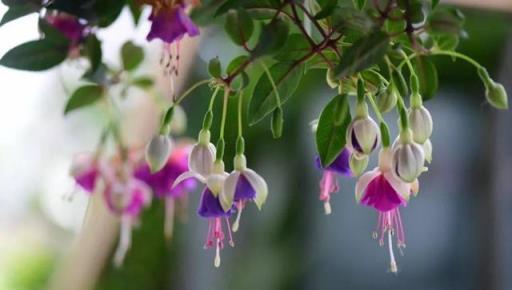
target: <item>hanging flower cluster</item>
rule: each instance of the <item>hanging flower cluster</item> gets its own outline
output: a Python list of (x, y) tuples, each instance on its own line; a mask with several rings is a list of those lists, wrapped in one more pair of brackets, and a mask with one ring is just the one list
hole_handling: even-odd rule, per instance
[[(323, 109), (314, 127), (317, 148), (316, 165), (322, 172), (319, 198), (326, 214), (332, 214), (331, 195), (339, 190), (338, 176), (358, 177), (354, 196), (358, 203), (376, 210), (379, 217), (374, 236), (382, 246), (387, 242), (390, 254), (390, 271), (399, 271), (393, 250), (405, 248), (405, 234), (400, 211), (419, 191), (419, 179), (432, 159), (432, 116), (423, 103), (435, 96), (438, 85), (437, 68), (431, 57), (446, 56), (471, 64), (482, 81), (486, 101), (497, 109), (508, 109), (508, 97), (504, 87), (492, 79), (488, 71), (472, 58), (456, 51), (460, 37), (465, 36), (463, 15), (457, 9), (438, 7), (438, 1), (402, 0), (374, 1), (307, 1), (307, 6), (300, 1), (232, 1), (142, 0), (141, 4), (150, 5), (148, 41), (159, 40), (164, 46), (161, 61), (165, 74), (170, 76), (172, 101), (163, 111), (160, 129), (145, 147), (145, 162), (137, 150), (125, 148), (119, 132), (119, 118), (114, 114), (127, 91), (133, 89), (153, 91), (153, 76), (139, 76), (136, 72), (144, 57), (144, 50), (128, 40), (121, 48), (121, 68), (103, 62), (101, 43), (95, 32), (112, 24), (125, 6), (125, 0), (108, 6), (97, 0), (85, 6), (79, 1), (44, 1), (40, 4), (9, 0), (9, 10), (0, 25), (30, 13), (39, 13), (41, 37), (13, 48), (0, 58), (0, 65), (23, 70), (41, 71), (54, 67), (68, 59), (85, 58), (90, 63), (82, 77), (87, 83), (73, 92), (64, 110), (65, 114), (97, 103), (107, 107), (109, 123), (100, 143), (104, 148), (106, 136), (113, 136), (117, 154), (111, 158), (98, 149), (95, 153), (77, 156), (73, 163), (72, 174), (77, 184), (86, 192), (102, 195), (106, 206), (121, 219), (120, 242), (113, 260), (120, 265), (130, 245), (131, 230), (152, 199), (162, 200), (166, 206), (165, 236), (171, 237), (175, 207), (200, 184), (202, 188), (197, 214), (208, 222), (208, 229), (204, 248), (215, 248), (214, 266), (220, 266), (220, 250), (227, 244), (234, 246), (233, 234), (240, 226), (242, 213), (251, 202), (261, 209), (268, 196), (267, 182), (257, 173), (248, 167), (245, 153), (244, 120), (251, 126), (269, 117), (272, 137), (280, 138), (284, 128), (283, 106), (295, 92), (306, 71), (325, 72), (327, 86), (336, 90), (335, 95)], [(178, 96), (173, 84), (179, 71), (180, 43), (183, 38), (199, 36), (200, 30), (195, 19), (212, 20), (212, 24), (222, 23), (228, 37), (243, 53), (223, 65), (217, 56), (208, 62), (209, 78), (198, 82)], [(179, 106), (200, 85), (209, 85), (212, 94), (196, 144), (174, 145), (170, 137), (172, 116)], [(395, 108), (399, 116), (399, 131), (394, 143), (383, 115)], [(236, 141), (225, 142), (226, 117), (232, 113), (236, 114), (238, 124)], [(218, 138), (210, 136), (214, 116), (214, 105), (221, 91), (223, 95)], [(232, 172), (226, 172), (224, 152), (226, 144), (236, 145)], [(139, 21), (141, 7), (128, 0), (135, 23)], [(372, 153), (378, 153), (378, 167), (366, 172)], [(230, 99), (237, 101), (237, 110), (228, 105)], [(120, 91), (120, 98), (112, 95)]]

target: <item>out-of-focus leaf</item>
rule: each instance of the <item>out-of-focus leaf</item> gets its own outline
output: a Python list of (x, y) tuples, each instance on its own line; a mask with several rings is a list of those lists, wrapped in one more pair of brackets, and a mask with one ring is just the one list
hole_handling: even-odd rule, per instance
[(336, 8), (331, 17), (332, 27), (333, 30), (339, 33), (350, 36), (352, 38), (357, 39), (367, 34), (371, 31), (373, 27), (373, 23), (371, 19), (365, 13), (345, 4)]
[(283, 18), (278, 17), (273, 21), (263, 27), (257, 44), (253, 51), (253, 56), (261, 56), (267, 54), (271, 54), (276, 52), (283, 47), (287, 40), (289, 32), (289, 26), (287, 22), (282, 19)]
[(389, 38), (385, 33), (378, 31), (366, 37), (359, 40), (346, 50), (342, 57), (340, 64), (335, 68), (334, 73), (335, 77), (339, 78), (352, 75), (377, 63), (384, 57), (389, 47)]
[(7, 52), (0, 60), (0, 65), (16, 69), (34, 71), (41, 71), (49, 69), (61, 63), (66, 59), (68, 52), (68, 48), (57, 46), (52, 42), (45, 40), (38, 40), (25, 43), (15, 47)]
[(64, 47), (68, 48), (70, 44), (70, 40), (60, 31), (51, 25), (45, 20), (44, 19), (40, 19), (38, 23), (39, 28), (42, 33), (44, 37), (44, 40), (52, 43), (57, 47)]
[(210, 59), (208, 66), (208, 71), (211, 77), (217, 78), (221, 77), (222, 72), (221, 69), (221, 65), (220, 61), (218, 57), (217, 57)]
[(306, 55), (310, 50), (311, 46), (302, 34), (295, 33), (290, 35), (289, 35), (288, 39), (281, 50), (274, 56), (275, 59), (281, 61), (294, 61), (299, 59)]
[(437, 92), (438, 88), (438, 75), (437, 70), (433, 62), (428, 59), (428, 58), (424, 56), (420, 56), (415, 58), (414, 64), (415, 70), (419, 80), (420, 88), (420, 93), (424, 100), (428, 100), (434, 97)]
[(336, 0), (326, 0), (322, 1), (319, 1), (320, 11), (314, 15), (314, 18), (318, 20), (325, 18), (331, 15), (334, 11), (336, 7), (338, 1)]
[(26, 3), (24, 4), (11, 6), (5, 13), (0, 21), (0, 26), (1, 26), (9, 22), (22, 17), (38, 11), (40, 10), (40, 7), (31, 3)]
[(142, 9), (140, 5), (137, 0), (128, 0), (128, 6), (133, 20), (135, 25), (137, 25), (139, 22), (142, 11)]
[(134, 79), (132, 82), (133, 85), (143, 89), (147, 89), (153, 86), (154, 84), (154, 82), (152, 78), (150, 77), (141, 77)]
[(72, 111), (83, 107), (88, 106), (93, 104), (102, 98), (104, 94), (104, 88), (99, 85), (87, 85), (77, 89), (71, 96), (66, 105), (64, 112), (65, 115)]
[(238, 45), (244, 45), (250, 38), (253, 32), (254, 28), (253, 22), (251, 18), (245, 10), (239, 9), (237, 10), (230, 10), (226, 17), (225, 25), (225, 29), (228, 34), (233, 42)]
[(124, 6), (125, 1), (115, 0), (103, 0), (99, 1), (95, 1), (94, 10), (96, 17), (97, 15), (97, 20), (98, 26), (103, 27), (107, 27), (111, 25), (117, 18), (120, 14)]
[(355, 7), (359, 10), (362, 10), (366, 5), (367, 0), (353, 0), (353, 3)]
[[(257, 123), (274, 110), (278, 106), (273, 88), (267, 74), (263, 74), (258, 81), (254, 89), (249, 109), (250, 115), (250, 124), (252, 125)], [(282, 62), (278, 62), (268, 69), (278, 89), (282, 105), (290, 98), (297, 88), (304, 73), (304, 65), (296, 65)]]
[(85, 53), (87, 56), (90, 62), (90, 70), (93, 72), (97, 70), (100, 65), (102, 61), (102, 53), (101, 44), (97, 37), (93, 34), (90, 34), (86, 40), (85, 45)]
[(325, 167), (331, 164), (341, 152), (346, 144), (345, 135), (346, 130), (351, 120), (349, 103), (347, 95), (338, 95), (329, 102), (322, 112), (320, 116), (316, 133), (316, 144), (322, 166)]
[(142, 47), (135, 45), (132, 41), (128, 41), (122, 46), (121, 51), (121, 55), (124, 69), (128, 71), (131, 71), (135, 69), (140, 65), (144, 58), (144, 51)]
[(244, 63), (249, 59), (249, 56), (243, 55), (242, 55), (233, 59), (229, 64), (226, 71), (228, 75), (233, 73), (235, 71)]
[(407, 83), (405, 79), (401, 73), (395, 70), (393, 70), (391, 74), (391, 80), (400, 95), (405, 98), (409, 95), (409, 91)]

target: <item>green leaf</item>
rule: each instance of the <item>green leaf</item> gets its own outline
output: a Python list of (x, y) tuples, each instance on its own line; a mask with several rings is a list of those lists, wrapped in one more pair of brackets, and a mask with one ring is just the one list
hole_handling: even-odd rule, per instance
[(65, 115), (72, 111), (83, 107), (88, 106), (93, 104), (102, 98), (104, 94), (104, 88), (99, 85), (87, 85), (77, 89), (71, 96), (66, 105), (64, 112)]
[(87, 56), (90, 62), (90, 69), (88, 69), (92, 72), (95, 72), (99, 67), (102, 61), (102, 53), (101, 44), (97, 37), (93, 34), (92, 34), (87, 37), (85, 44), (85, 53)]
[(334, 70), (334, 74), (336, 78), (346, 77), (352, 75), (377, 63), (384, 57), (389, 47), (389, 38), (385, 33), (378, 31), (366, 37), (359, 40), (346, 50), (339, 65)]
[(423, 100), (428, 100), (434, 97), (437, 92), (438, 88), (438, 75), (437, 70), (433, 62), (428, 59), (427, 57), (423, 56), (419, 56), (415, 58), (414, 66), (416, 73), (418, 77), (420, 86), (420, 93), (422, 96)]
[(235, 71), (244, 63), (249, 59), (249, 56), (243, 55), (242, 55), (233, 59), (229, 64), (226, 71), (228, 73), (226, 74), (231, 74)]
[[(97, 20), (99, 27), (107, 27), (111, 25), (117, 18), (120, 14), (125, 4), (125, 1), (113, 0), (102, 0), (100, 1), (94, 1), (94, 15), (96, 15), (98, 19)], [(86, 6), (91, 4), (83, 4)]]
[(31, 3), (25, 3), (27, 4), (15, 5), (11, 6), (3, 16), (1, 20), (0, 21), (0, 26), (1, 26), (9, 22), (22, 17), (38, 11), (41, 8)]
[(224, 25), (226, 31), (234, 43), (238, 45), (244, 45), (249, 40), (252, 35), (254, 28), (253, 22), (251, 18), (245, 10), (239, 9), (237, 10), (230, 10), (226, 16), (225, 27)]
[(257, 44), (253, 51), (253, 55), (256, 57), (277, 52), (281, 48), (283, 47), (287, 40), (289, 32), (289, 26), (287, 22), (282, 19), (278, 17), (263, 27)]
[(133, 80), (132, 83), (133, 85), (143, 89), (147, 89), (152, 87), (154, 84), (154, 82), (152, 78), (150, 77), (144, 76), (146, 77), (140, 77)]
[[(250, 118), (250, 125), (254, 125), (260, 121), (277, 107), (276, 97), (274, 93), (273, 88), (268, 78), (267, 74), (263, 74), (258, 81), (255, 86), (249, 108)], [(270, 73), (278, 89), (281, 100), (281, 104), (283, 104), (290, 98), (297, 88), (304, 73), (304, 65), (297, 65), (281, 62), (275, 64), (269, 68)]]
[(60, 47), (49, 41), (45, 40), (38, 40), (25, 43), (15, 47), (7, 52), (0, 60), (0, 65), (15, 69), (34, 71), (41, 71), (49, 69), (61, 63), (66, 59), (68, 52), (67, 47)]
[(139, 22), (142, 11), (142, 8), (140, 4), (137, 0), (128, 0), (128, 6), (131, 14), (135, 25), (137, 25)]
[(372, 20), (368, 16), (368, 15), (359, 10), (355, 9), (351, 6), (344, 5), (337, 7), (332, 15), (332, 29), (342, 34), (360, 37), (365, 35), (369, 33), (373, 28), (373, 24)]
[(316, 133), (316, 144), (322, 166), (327, 167), (333, 162), (343, 149), (346, 143), (345, 136), (347, 128), (351, 120), (350, 109), (348, 102), (348, 95), (338, 95), (330, 101), (321, 113)]
[(353, 0), (354, 7), (355, 7), (359, 10), (361, 10), (366, 6), (367, 0)]
[(124, 43), (121, 49), (121, 55), (124, 69), (128, 71), (131, 71), (135, 69), (140, 65), (144, 58), (144, 50), (140, 47), (134, 44), (130, 41), (126, 41), (128, 42)]
[(334, 11), (336, 7), (338, 1), (336, 0), (327, 0), (323, 1), (319, 1), (320, 11), (314, 15), (314, 18), (318, 20), (325, 18), (331, 15)]
[(40, 19), (38, 23), (39, 28), (43, 35), (45, 41), (51, 42), (52, 43), (56, 46), (57, 46), (68, 49), (70, 45), (70, 40), (60, 31), (53, 26), (49, 24), (46, 20), (42, 19)]
[(438, 4), (439, 4), (440, 0), (432, 0), (431, 6), (433, 10)]
[(279, 61), (295, 61), (303, 57), (311, 51), (311, 47), (307, 40), (306, 40), (302, 34), (295, 33), (289, 35), (288, 39), (281, 50), (273, 58)]
[(221, 64), (218, 57), (217, 57), (210, 59), (208, 66), (208, 71), (210, 75), (211, 76), (215, 78), (220, 78), (222, 73), (221, 68)]

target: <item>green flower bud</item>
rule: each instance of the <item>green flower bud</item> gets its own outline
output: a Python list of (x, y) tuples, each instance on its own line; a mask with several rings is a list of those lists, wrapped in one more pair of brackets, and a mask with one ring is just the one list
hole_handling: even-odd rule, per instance
[(157, 172), (163, 168), (168, 160), (171, 149), (171, 141), (169, 137), (164, 135), (155, 135), (151, 140), (146, 147), (145, 157), (146, 161), (149, 166), (152, 173)]
[(419, 107), (412, 107), (409, 112), (408, 116), (409, 120), (409, 124), (413, 134), (413, 140), (418, 143), (423, 144), (431, 136), (433, 129), (433, 123), (431, 115), (427, 109), (423, 106)]
[(355, 154), (352, 154), (350, 158), (350, 163), (349, 161), (350, 168), (354, 176), (359, 176), (365, 171), (367, 167), (369, 162), (369, 159), (368, 154), (358, 158)]
[(486, 85), (486, 98), (489, 103), (494, 107), (498, 109), (508, 109), (508, 98), (507, 93), (505, 90), (504, 86), (498, 83), (493, 82), (488, 85)]
[(389, 86), (388, 86), (387, 90), (378, 95), (377, 100), (377, 105), (382, 114), (388, 112), (396, 106), (397, 100), (398, 98), (396, 89), (391, 85)]
[(280, 138), (282, 136), (283, 124), (284, 120), (283, 116), (283, 112), (281, 108), (277, 107), (273, 112), (271, 123), (271, 129), (273, 137), (276, 139)]

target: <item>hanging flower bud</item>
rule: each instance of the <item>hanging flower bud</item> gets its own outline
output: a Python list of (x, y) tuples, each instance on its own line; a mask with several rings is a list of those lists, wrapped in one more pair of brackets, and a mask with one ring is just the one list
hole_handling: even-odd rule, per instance
[(170, 154), (172, 143), (169, 137), (165, 135), (155, 135), (146, 146), (145, 157), (146, 161), (149, 166), (152, 173), (160, 171), (164, 166), (167, 162)]
[(379, 127), (375, 121), (371, 117), (367, 116), (365, 117), (359, 117), (353, 120), (349, 126), (347, 130), (346, 136), (347, 146), (349, 150), (353, 153), (357, 155), (368, 155), (378, 146), (380, 137), (380, 131)]
[(368, 165), (369, 161), (369, 157), (365, 155), (360, 158), (359, 159), (356, 155), (352, 154), (350, 158), (350, 169), (354, 176), (360, 176), (366, 169)]
[(423, 144), (431, 136), (433, 128), (433, 123), (431, 115), (427, 109), (423, 106), (419, 107), (412, 107), (409, 112), (409, 120), (413, 135), (413, 140), (419, 144)]
[(507, 93), (503, 85), (500, 84), (495, 82), (493, 82), (488, 85), (486, 85), (486, 98), (490, 104), (494, 107), (498, 109), (508, 109), (508, 100)]
[(326, 77), (326, 81), (330, 88), (334, 89), (338, 87), (339, 85), (339, 81), (334, 78), (334, 74), (331, 68), (327, 69)]
[(397, 92), (393, 85), (389, 85), (387, 89), (385, 91), (378, 95), (377, 100), (377, 105), (382, 114), (390, 111), (393, 107), (394, 108), (396, 104), (398, 99)]
[(419, 145), (417, 143), (411, 142), (411, 130), (405, 130), (400, 135), (400, 141), (396, 143), (393, 149), (392, 168), (397, 177), (398, 177), (403, 181), (407, 183), (413, 182), (423, 171), (425, 159), (423, 148)]
[(84, 190), (89, 193), (93, 192), (96, 186), (96, 183), (100, 175), (100, 171), (98, 162), (93, 154), (87, 154), (85, 153), (76, 155), (73, 159), (71, 167), (71, 175), (75, 180), (76, 184), (80, 186)]
[(216, 154), (215, 146), (210, 142), (210, 132), (207, 130), (202, 130), (199, 135), (199, 142), (194, 145), (189, 157), (189, 170), (198, 174), (205, 177), (209, 175), (212, 171), (215, 158)]

